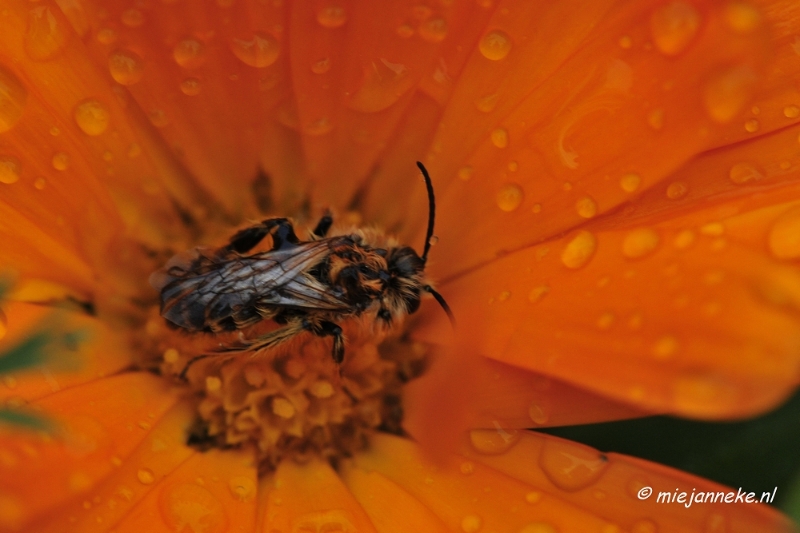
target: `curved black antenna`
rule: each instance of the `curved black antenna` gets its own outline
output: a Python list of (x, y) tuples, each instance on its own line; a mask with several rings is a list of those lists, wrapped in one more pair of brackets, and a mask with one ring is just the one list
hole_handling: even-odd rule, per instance
[(417, 161), (416, 163), (422, 174), (426, 185), (429, 203), (429, 216), (424, 247), (421, 257), (423, 264), (426, 264), (427, 256), (431, 246), (431, 239), (433, 236), (435, 216), (435, 200), (432, 182), (427, 170), (421, 162)]
[(456, 327), (456, 321), (454, 316), (449, 306), (444, 299), (440, 293), (433, 289), (430, 285), (427, 285), (423, 287), (423, 291), (424, 290), (432, 295), (440, 305), (443, 309), (447, 315), (450, 321), (451, 325), (455, 329)]

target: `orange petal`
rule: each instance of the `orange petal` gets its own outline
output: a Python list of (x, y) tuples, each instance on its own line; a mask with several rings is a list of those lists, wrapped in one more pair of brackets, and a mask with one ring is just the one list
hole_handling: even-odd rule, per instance
[[(92, 495), (117, 480), (116, 488), (121, 484), (122, 471), (131, 470), (135, 479), (137, 468), (152, 467), (147, 455), (154, 453), (152, 446), (164, 440), (165, 424), (171, 428), (176, 416), (186, 417), (185, 409), (179, 412), (174, 409), (176, 398), (159, 378), (145, 373), (129, 373), (107, 378), (52, 394), (38, 401), (34, 405), (63, 426), (56, 434), (32, 434), (19, 431), (7, 432), (2, 439), (3, 458), (2, 494), (18, 503), (17, 525), (44, 518), (57, 507), (67, 505), (68, 511), (60, 512), (57, 530), (62, 530), (69, 515), (85, 517), (86, 513), (82, 501), (92, 501)], [(171, 452), (161, 454), (166, 458)], [(113, 472), (119, 466), (122, 470)]]
[[(426, 462), (419, 447), (409, 440), (386, 435), (378, 435), (373, 439), (369, 452), (353, 457), (356, 467), (367, 472), (375, 471), (392, 481), (434, 513), (451, 531), (525, 531), (526, 526), (531, 531), (601, 531), (610, 525), (607, 518), (573, 503), (570, 498), (556, 496), (531, 502), (526, 500), (536, 487), (469, 459), (451, 456), (447, 464), (434, 467)], [(529, 457), (518, 464), (520, 470), (536, 469)]]
[(375, 532), (375, 528), (364, 511), (336, 473), (327, 463), (317, 459), (311, 459), (307, 464), (298, 464), (291, 460), (286, 460), (280, 463), (275, 473), (266, 508), (263, 525), (264, 531), (357, 531), (366, 533)]
[(257, 479), (252, 450), (213, 450), (193, 455), (165, 478), (136, 505), (113, 530), (120, 533), (194, 531), (202, 531), (206, 533), (221, 533), (227, 531), (255, 532), (257, 493)]
[(56, 353), (48, 352), (47, 364), (2, 377), (5, 388), (0, 389), (0, 400), (11, 401), (15, 400), (33, 401), (49, 394), (113, 374), (131, 365), (132, 357), (118, 334), (113, 333), (106, 323), (81, 313), (61, 311), (54, 311), (46, 306), (10, 301), (3, 303), (1, 311), (7, 329), (5, 337), (0, 337), (0, 353), (13, 347), (30, 335), (40, 332), (43, 327), (57, 327), (59, 331), (75, 331), (87, 339), (78, 345), (78, 349)]
[[(638, 408), (695, 417), (720, 418), (751, 415), (772, 407), (787, 396), (796, 384), (800, 338), (796, 314), (800, 292), (800, 275), (794, 267), (775, 260), (799, 256), (794, 236), (796, 202), (779, 203), (785, 198), (798, 198), (797, 185), (786, 186), (726, 203), (721, 200), (676, 216), (671, 214), (599, 220), (556, 240), (511, 254), (443, 286), (442, 291), (462, 323), (465, 338), (480, 354), (553, 377)], [(431, 320), (423, 320), (418, 334), (435, 343), (440, 316), (430, 314)]]
[(356, 467), (346, 465), (341, 474), (348, 487), (362, 506), (377, 529), (381, 533), (402, 533), (410, 531), (439, 532), (449, 531), (441, 520), (428, 508), (396, 484), (384, 476), (376, 472), (366, 472)]
[[(733, 501), (738, 491), (664, 466), (617, 454), (603, 454), (589, 447), (553, 437), (524, 431), (516, 433), (508, 440), (499, 439), (495, 431), (472, 431), (462, 450), (463, 457), (527, 484), (535, 490), (524, 497), (534, 507), (546, 504), (552, 499), (564, 499), (585, 511), (615, 524), (625, 531), (728, 531), (732, 533), (755, 531), (796, 531), (789, 521), (770, 506), (736, 502), (709, 501), (691, 504), (665, 503), (660, 493), (668, 493), (673, 500), (682, 491), (686, 500), (693, 493), (733, 493)], [(758, 494), (753, 497), (757, 500), (763, 495)]]
[[(439, 277), (476, 265), (502, 253), (541, 241), (617, 207), (637, 191), (648, 189), (700, 151), (726, 143), (732, 129), (739, 130), (746, 106), (755, 91), (768, 50), (767, 28), (763, 23), (745, 32), (731, 26), (725, 6), (709, 2), (672, 12), (669, 4), (634, 3), (622, 6), (547, 4), (509, 3), (508, 8), (496, 10), (485, 35), (461, 74), (433, 145), (429, 169), (438, 182), (440, 223), (437, 230), (440, 239), (431, 268)], [(687, 38), (679, 50), (651, 44), (659, 38)], [(410, 220), (424, 220), (425, 204), (411, 205)], [(481, 224), (464, 224), (464, 213)]]

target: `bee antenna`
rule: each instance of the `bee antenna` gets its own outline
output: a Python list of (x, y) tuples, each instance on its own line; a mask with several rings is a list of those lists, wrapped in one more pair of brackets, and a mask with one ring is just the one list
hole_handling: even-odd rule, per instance
[(435, 290), (429, 285), (425, 285), (422, 290), (424, 290), (432, 295), (440, 305), (443, 309), (447, 315), (452, 327), (455, 329), (456, 325), (456, 321), (454, 316), (449, 306), (444, 299), (442, 295)]
[[(423, 253), (421, 257), (423, 264), (425, 264), (427, 260), (427, 256), (431, 246), (431, 239), (433, 236), (435, 216), (435, 201), (433, 187), (431, 179), (427, 170), (421, 162), (417, 161), (416, 163), (422, 174), (426, 185), (429, 203), (429, 216)], [(431, 293), (436, 297), (436, 293), (432, 292)], [(447, 309), (446, 304), (442, 306)], [(439, 300), (440, 296), (436, 299)]]

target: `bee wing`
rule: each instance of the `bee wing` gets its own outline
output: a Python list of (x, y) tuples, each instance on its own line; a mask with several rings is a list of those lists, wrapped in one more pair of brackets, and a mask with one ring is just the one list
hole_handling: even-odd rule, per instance
[(330, 254), (332, 243), (330, 238), (300, 244), (294, 247), (216, 262), (206, 260), (187, 266), (182, 263), (180, 268), (170, 267), (160, 273), (162, 316), (179, 327), (194, 331), (210, 328), (224, 319), (233, 318), (243, 321), (255, 322), (262, 317), (257, 309), (267, 307), (290, 307), (331, 310), (348, 308), (347, 304), (336, 297), (329, 288), (306, 273)]

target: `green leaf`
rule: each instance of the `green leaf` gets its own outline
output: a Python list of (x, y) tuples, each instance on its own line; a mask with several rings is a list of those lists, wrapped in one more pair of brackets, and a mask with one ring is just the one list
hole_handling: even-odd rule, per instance
[(45, 418), (35, 414), (23, 411), (7, 409), (0, 409), (0, 424), (6, 424), (15, 426), (26, 429), (38, 431), (51, 431), (53, 428), (52, 422)]

